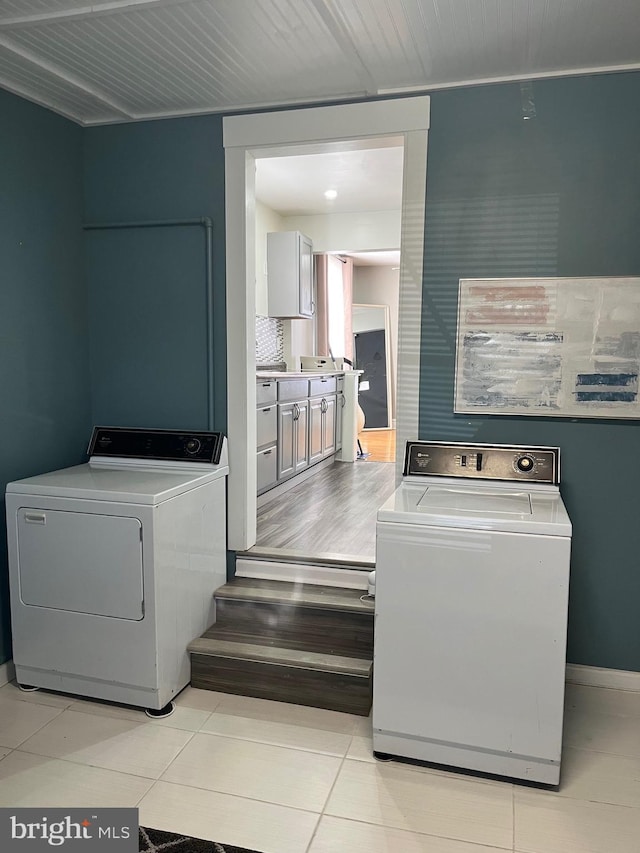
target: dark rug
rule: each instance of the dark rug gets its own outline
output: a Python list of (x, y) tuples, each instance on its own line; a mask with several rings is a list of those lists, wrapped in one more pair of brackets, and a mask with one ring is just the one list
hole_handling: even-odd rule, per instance
[(174, 833), (157, 830), (145, 827), (139, 827), (139, 853), (259, 853), (257, 851), (226, 844), (204, 840)]

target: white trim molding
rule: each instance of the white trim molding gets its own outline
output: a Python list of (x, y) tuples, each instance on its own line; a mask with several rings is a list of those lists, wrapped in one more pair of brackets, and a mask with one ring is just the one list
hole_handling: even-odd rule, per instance
[(275, 560), (261, 559), (244, 559), (238, 555), (236, 566), (236, 577), (276, 580), (281, 581), (329, 586), (336, 588), (345, 588), (366, 590), (368, 585), (368, 579), (371, 569), (367, 567), (361, 570), (323, 565), (311, 565), (293, 562), (279, 562)]
[(567, 664), (566, 671), (566, 682), (594, 687), (640, 692), (640, 672), (620, 670), (572, 664)]
[(12, 660), (9, 660), (4, 663), (0, 665), (0, 687), (14, 680), (15, 678), (15, 668), (14, 664)]
[(418, 436), (418, 404), (423, 248), (426, 189), (426, 158), (431, 99), (424, 96), (223, 117), (223, 140), (225, 151), (228, 435), (230, 466), (228, 481), (228, 548), (237, 551), (246, 551), (255, 544), (256, 536), (255, 368), (255, 158), (307, 152), (312, 145), (316, 151), (344, 150), (345, 145), (382, 137), (403, 137), (404, 153), (403, 195), (401, 227), (400, 301), (397, 391), (398, 442)]

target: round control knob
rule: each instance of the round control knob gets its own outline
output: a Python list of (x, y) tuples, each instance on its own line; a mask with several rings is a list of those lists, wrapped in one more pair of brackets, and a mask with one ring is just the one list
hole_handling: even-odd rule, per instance
[(193, 455), (197, 454), (201, 448), (201, 441), (196, 438), (192, 438), (187, 441), (185, 445), (185, 449), (188, 454)]
[(529, 472), (533, 469), (534, 465), (534, 460), (529, 456), (523, 456), (518, 458), (516, 462), (516, 466), (518, 470), (525, 473)]

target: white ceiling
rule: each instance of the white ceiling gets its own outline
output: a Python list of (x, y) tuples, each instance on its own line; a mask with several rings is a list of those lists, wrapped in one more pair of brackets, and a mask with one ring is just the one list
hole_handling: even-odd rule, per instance
[(640, 0), (0, 0), (0, 86), (43, 104), (83, 124), (90, 124), (370, 96), (503, 79), (524, 79), (579, 72), (640, 68)]
[[(262, 159), (256, 160), (256, 198), (283, 216), (349, 213), (364, 211), (397, 211), (401, 209), (403, 152), (401, 138), (396, 146)], [(336, 199), (325, 199), (324, 192), (331, 189), (337, 192)]]
[(345, 255), (352, 258), (355, 266), (379, 266), (395, 268), (399, 268), (400, 262), (400, 250), (390, 250), (388, 251), (352, 252)]

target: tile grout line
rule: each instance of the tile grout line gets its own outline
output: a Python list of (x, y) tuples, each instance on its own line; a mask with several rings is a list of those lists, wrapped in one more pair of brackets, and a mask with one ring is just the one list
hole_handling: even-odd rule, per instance
[[(159, 777), (148, 776), (107, 767), (97, 764), (75, 760), (67, 757), (46, 755), (20, 748), (32, 737), (41, 732), (43, 728), (56, 720), (66, 711), (71, 709), (65, 708), (55, 717), (23, 741), (13, 751), (19, 752), (26, 755), (32, 755), (50, 760), (60, 760), (75, 766), (91, 767), (109, 772), (113, 772), (136, 778), (150, 779), (154, 781), (159, 781), (161, 777), (182, 752), (197, 732), (189, 730), (177, 729), (167, 726), (157, 725), (150, 721), (144, 721), (143, 724), (158, 729), (165, 729), (188, 733), (190, 736), (173, 758), (161, 771)], [(91, 718), (98, 716), (102, 719), (108, 719), (126, 723), (136, 722), (126, 718), (103, 715), (93, 715), (75, 711), (71, 713), (81, 713)]]
[[(509, 852), (509, 848), (492, 845), (487, 845), (483, 842), (467, 841), (455, 836), (443, 835), (437, 835), (419, 830), (411, 830), (363, 819), (349, 818), (341, 816), (330, 815), (326, 814), (326, 807), (337, 782), (339, 776), (347, 761), (365, 764), (371, 763), (348, 757), (348, 749), (343, 759), (320, 816), (320, 819), (325, 816), (378, 828), (383, 830), (388, 829), (400, 832), (406, 832), (412, 835), (430, 838), (442, 839), (471, 845), (484, 846), (497, 851), (513, 853), (515, 846), (514, 812), (515, 808), (515, 785), (510, 782), (512, 807), (512, 846)], [(403, 762), (394, 760), (388, 761), (381, 761), (375, 760), (374, 765), (388, 764), (392, 766), (404, 766)], [(428, 768), (424, 775), (429, 775), (430, 769), (432, 775), (438, 776), (438, 770)], [(313, 841), (317, 832), (317, 827), (308, 848), (304, 853), (309, 853)], [(448, 779), (453, 778), (447, 773), (444, 778)], [(467, 777), (462, 774), (460, 778), (469, 779), (473, 777)], [(351, 742), (357, 735), (353, 734)], [(484, 784), (482, 779), (477, 780)], [(419, 773), (421, 769), (416, 768)]]
[(146, 776), (93, 764), (75, 761), (71, 759), (57, 756), (43, 755), (22, 750), (18, 747), (10, 751), (52, 761), (61, 761), (79, 767), (87, 767), (137, 779), (143, 779), (152, 783), (147, 792), (143, 795), (141, 800), (160, 782), (189, 790), (191, 789), (230, 797), (277, 807), (320, 816), (320, 813), (313, 810), (267, 800), (261, 800), (257, 798), (240, 794), (236, 794), (221, 790), (208, 788), (196, 785), (189, 785), (161, 778), (175, 760), (174, 758), (158, 778)]
[[(230, 734), (223, 734), (199, 730), (193, 734), (199, 734), (246, 743), (252, 743), (280, 749), (303, 753), (307, 755), (315, 755), (330, 758), (345, 758), (338, 753), (322, 751), (315, 749), (310, 749), (299, 746), (293, 746), (262, 740)], [(324, 731), (319, 729), (315, 731)]]
[[(352, 734), (341, 761), (332, 784), (326, 797), (318, 817), (315, 828), (308, 845), (306, 849), (306, 853), (309, 853), (317, 833), (321, 820), (325, 815), (325, 811), (329, 801), (337, 783), (338, 778), (344, 766), (348, 752), (353, 742), (354, 735), (352, 730)], [(353, 727), (355, 730), (355, 721)]]
[[(563, 744), (563, 751), (566, 749), (573, 749), (582, 752), (592, 753), (602, 755), (614, 756), (615, 757), (636, 760), (640, 761), (640, 751), (635, 754), (631, 754), (628, 752), (612, 752), (605, 750), (601, 750), (585, 747), (576, 746), (569, 744)], [(640, 718), (638, 724), (640, 728)]]
[(316, 811), (282, 803), (269, 800), (263, 800), (242, 794), (233, 793), (226, 791), (198, 786), (192, 784), (188, 785), (170, 780), (160, 778), (156, 780), (151, 780), (155, 783), (162, 783), (184, 789), (189, 790), (201, 791), (205, 793), (214, 794), (235, 799), (239, 799), (251, 803), (259, 803), (277, 808), (284, 809), (313, 815), (320, 817), (321, 813)]
[[(20, 749), (28, 740), (41, 732), (45, 728), (52, 723), (62, 715), (67, 709), (65, 708), (61, 709), (55, 708), (58, 712), (54, 717), (41, 725), (34, 731), (25, 738), (16, 746), (12, 748), (15, 751)], [(39, 706), (42, 707), (54, 708), (54, 706)]]
[[(76, 767), (86, 767), (104, 771), (108, 773), (113, 773), (138, 779), (144, 779), (150, 781), (160, 781), (160, 777), (156, 778), (152, 776), (143, 776), (138, 773), (134, 773), (130, 771), (120, 770), (93, 763), (83, 762), (65, 757), (54, 755), (45, 755), (41, 753), (24, 750), (20, 747), (16, 747), (13, 751), (28, 756), (32, 756), (50, 761), (61, 761), (72, 765)], [(167, 772), (163, 769), (162, 773)]]
[(163, 776), (182, 753), (186, 747), (190, 744), (192, 739), (198, 732), (191, 732), (191, 735), (185, 743), (179, 750), (174, 757), (165, 767), (161, 772), (156, 781), (160, 781)]

